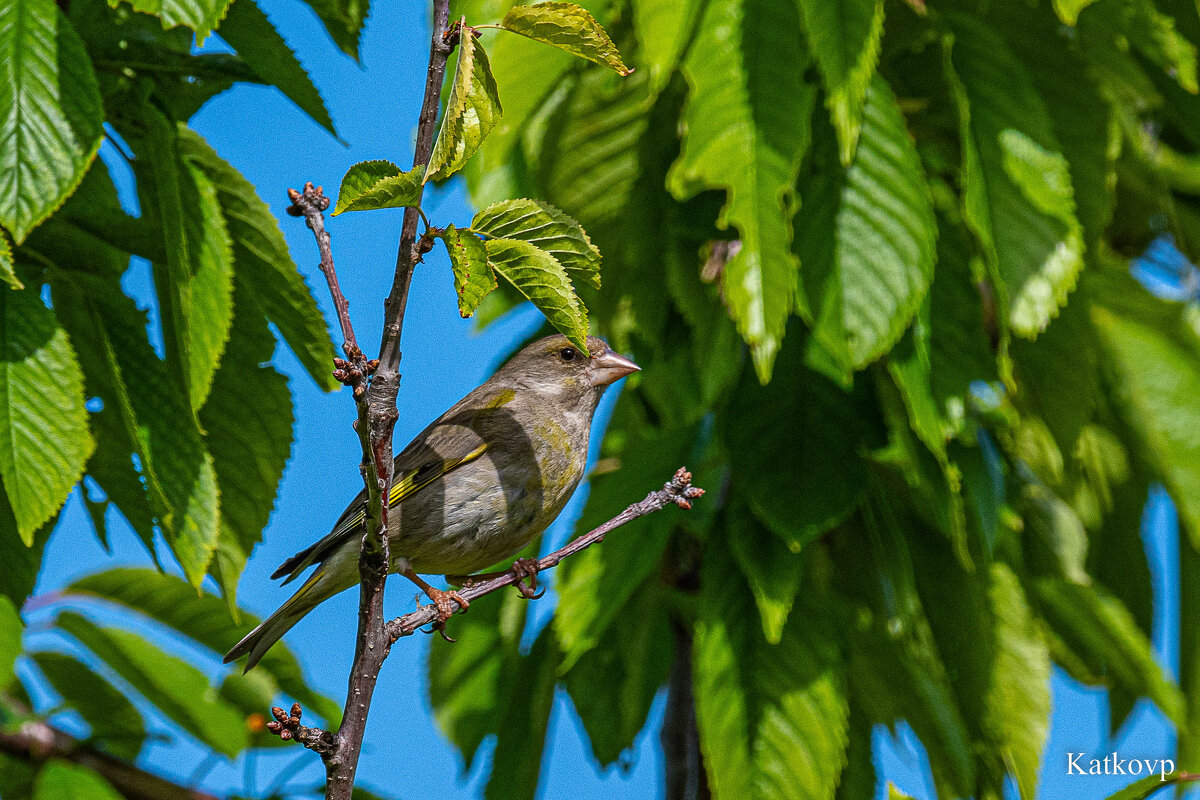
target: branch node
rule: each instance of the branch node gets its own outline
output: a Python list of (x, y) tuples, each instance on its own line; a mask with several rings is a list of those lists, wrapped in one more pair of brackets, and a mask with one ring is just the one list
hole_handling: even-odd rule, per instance
[(335, 749), (335, 739), (333, 734), (323, 729), (301, 725), (302, 709), (299, 703), (293, 703), (289, 713), (277, 706), (270, 709), (275, 720), (267, 723), (267, 729), (284, 741), (296, 741), (327, 759), (332, 755)]

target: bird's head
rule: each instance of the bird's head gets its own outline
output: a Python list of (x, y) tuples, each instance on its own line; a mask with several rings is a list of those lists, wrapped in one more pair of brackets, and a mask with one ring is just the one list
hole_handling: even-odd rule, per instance
[(543, 395), (565, 401), (591, 401), (593, 405), (608, 386), (625, 376), (641, 369), (635, 363), (613, 351), (603, 339), (588, 336), (586, 355), (563, 335), (553, 335), (527, 344), (500, 370), (509, 381)]

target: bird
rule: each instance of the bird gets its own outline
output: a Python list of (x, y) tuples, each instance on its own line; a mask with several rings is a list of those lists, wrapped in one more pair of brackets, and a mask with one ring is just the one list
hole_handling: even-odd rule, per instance
[[(389, 569), (414, 581), (437, 606), (439, 623), (453, 614), (455, 601), (465, 609), (468, 604), (456, 591), (435, 589), (419, 574), (442, 575), (459, 586), (469, 584), (472, 574), (515, 555), (547, 528), (563, 509), (584, 475), (592, 420), (602, 395), (611, 384), (641, 369), (596, 336), (586, 338), (586, 351), (559, 334), (528, 343), (489, 378), (424, 429), (394, 458), (394, 478), (389, 497)], [(328, 535), (284, 562), (271, 576), (289, 583), (313, 565), (317, 567), (294, 595), (232, 648), (223, 658), (227, 664), (247, 655), (246, 671), (254, 667), (273, 644), (318, 604), (359, 583), (359, 556), (365, 516), (365, 490), (348, 505)], [(529, 575), (533, 563), (522, 559), (517, 567)]]

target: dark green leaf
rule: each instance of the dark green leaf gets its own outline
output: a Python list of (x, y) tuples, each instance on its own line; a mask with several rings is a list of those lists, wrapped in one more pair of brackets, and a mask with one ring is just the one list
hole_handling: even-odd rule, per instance
[(418, 168), (405, 173), (389, 161), (377, 160), (358, 163), (352, 166), (343, 178), (333, 215), (351, 211), (416, 206), (420, 203), (422, 187)]
[(277, 87), (303, 111), (336, 136), (336, 130), (319, 92), (292, 51), (267, 17), (252, 0), (234, 0), (218, 30), (219, 35), (234, 48), (246, 64), (263, 80)]
[(95, 75), (81, 40), (53, 0), (9, 0), (0, 9), (0, 127), (0, 214), (0, 226), (6, 227), (20, 245), (32, 229), (55, 211), (78, 185), (100, 146), (104, 115)]
[(1137, 781), (1109, 796), (1106, 800), (1147, 800), (1165, 787), (1169, 786), (1192, 783), (1199, 779), (1197, 775), (1178, 773), (1164, 775), (1152, 775)]
[(865, 89), (861, 137), (848, 168), (839, 167), (832, 132), (827, 125), (818, 125), (814, 133), (813, 156), (819, 171), (807, 181), (801, 210), (796, 219), (795, 248), (801, 263), (801, 282), (813, 319), (813, 335), (847, 372), (863, 367), (892, 348), (914, 316), (925, 295), (933, 275), (937, 230), (929, 193), (920, 163), (891, 88), (878, 76)]
[(196, 32), (197, 41), (202, 44), (212, 30), (218, 26), (224, 16), (232, 0), (108, 0), (110, 6), (115, 8), (123, 2), (128, 2), (134, 10), (159, 17), (164, 30), (182, 25)]
[(804, 561), (801, 556), (791, 551), (783, 540), (762, 526), (747, 509), (735, 507), (729, 513), (725, 524), (730, 552), (748, 582), (761, 618), (763, 634), (768, 644), (779, 645), (787, 621), (800, 588)]
[(559, 655), (552, 633), (546, 628), (534, 643), (528, 655), (520, 658), (515, 667), (511, 692), (497, 730), (497, 743), (493, 758), (493, 766), (483, 795), (489, 800), (533, 800), (536, 794), (550, 715), (554, 700)]
[(853, 158), (862, 120), (865, 101), (879, 55), (883, 30), (884, 8), (882, 0), (840, 0), (834, 3), (823, 0), (801, 0), (799, 5), (803, 15), (809, 45), (823, 79), (827, 103), (838, 138), (841, 162), (848, 165)]
[(166, 653), (141, 636), (122, 630), (100, 627), (74, 612), (64, 612), (57, 617), (58, 626), (73, 636), (173, 722), (217, 752), (233, 756), (245, 747), (247, 731), (242, 714), (219, 697), (202, 672), (187, 662)]
[(20, 538), (28, 545), (32, 542), (35, 531), (56, 513), (81, 475), (94, 446), (89, 429), (80, 367), (65, 331), (58, 324), (52, 312), (44, 305), (34, 289), (0, 290), (0, 473), (14, 513)]
[(59, 694), (68, 708), (78, 712), (91, 729), (90, 742), (119, 758), (129, 761), (136, 760), (146, 737), (145, 726), (141, 715), (130, 701), (111, 684), (72, 656), (54, 652), (36, 652), (31, 656), (55, 692)]
[(627, 75), (633, 71), (625, 66), (615, 45), (607, 33), (588, 11), (577, 4), (562, 2), (543, 2), (533, 5), (517, 5), (509, 10), (500, 25), (504, 29), (559, 48), (577, 56), (611, 68), (621, 75)]
[(357, 59), (361, 32), (370, 9), (370, 0), (304, 0), (315, 11), (338, 48), (351, 57)]
[(17, 277), (14, 270), (14, 264), (11, 246), (7, 236), (1, 229), (0, 232), (0, 279), (7, 283), (14, 289), (19, 289), (24, 288), (23, 284)]
[(16, 606), (9, 598), (0, 596), (0, 691), (5, 690), (13, 679), (13, 670), (17, 657), (22, 651), (22, 641), (23, 625)]

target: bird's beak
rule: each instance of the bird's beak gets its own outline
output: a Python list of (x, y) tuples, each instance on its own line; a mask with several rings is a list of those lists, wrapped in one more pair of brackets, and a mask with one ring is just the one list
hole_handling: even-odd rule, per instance
[(590, 384), (595, 387), (607, 386), (634, 372), (640, 371), (640, 367), (630, 360), (612, 351), (609, 350), (592, 358)]

